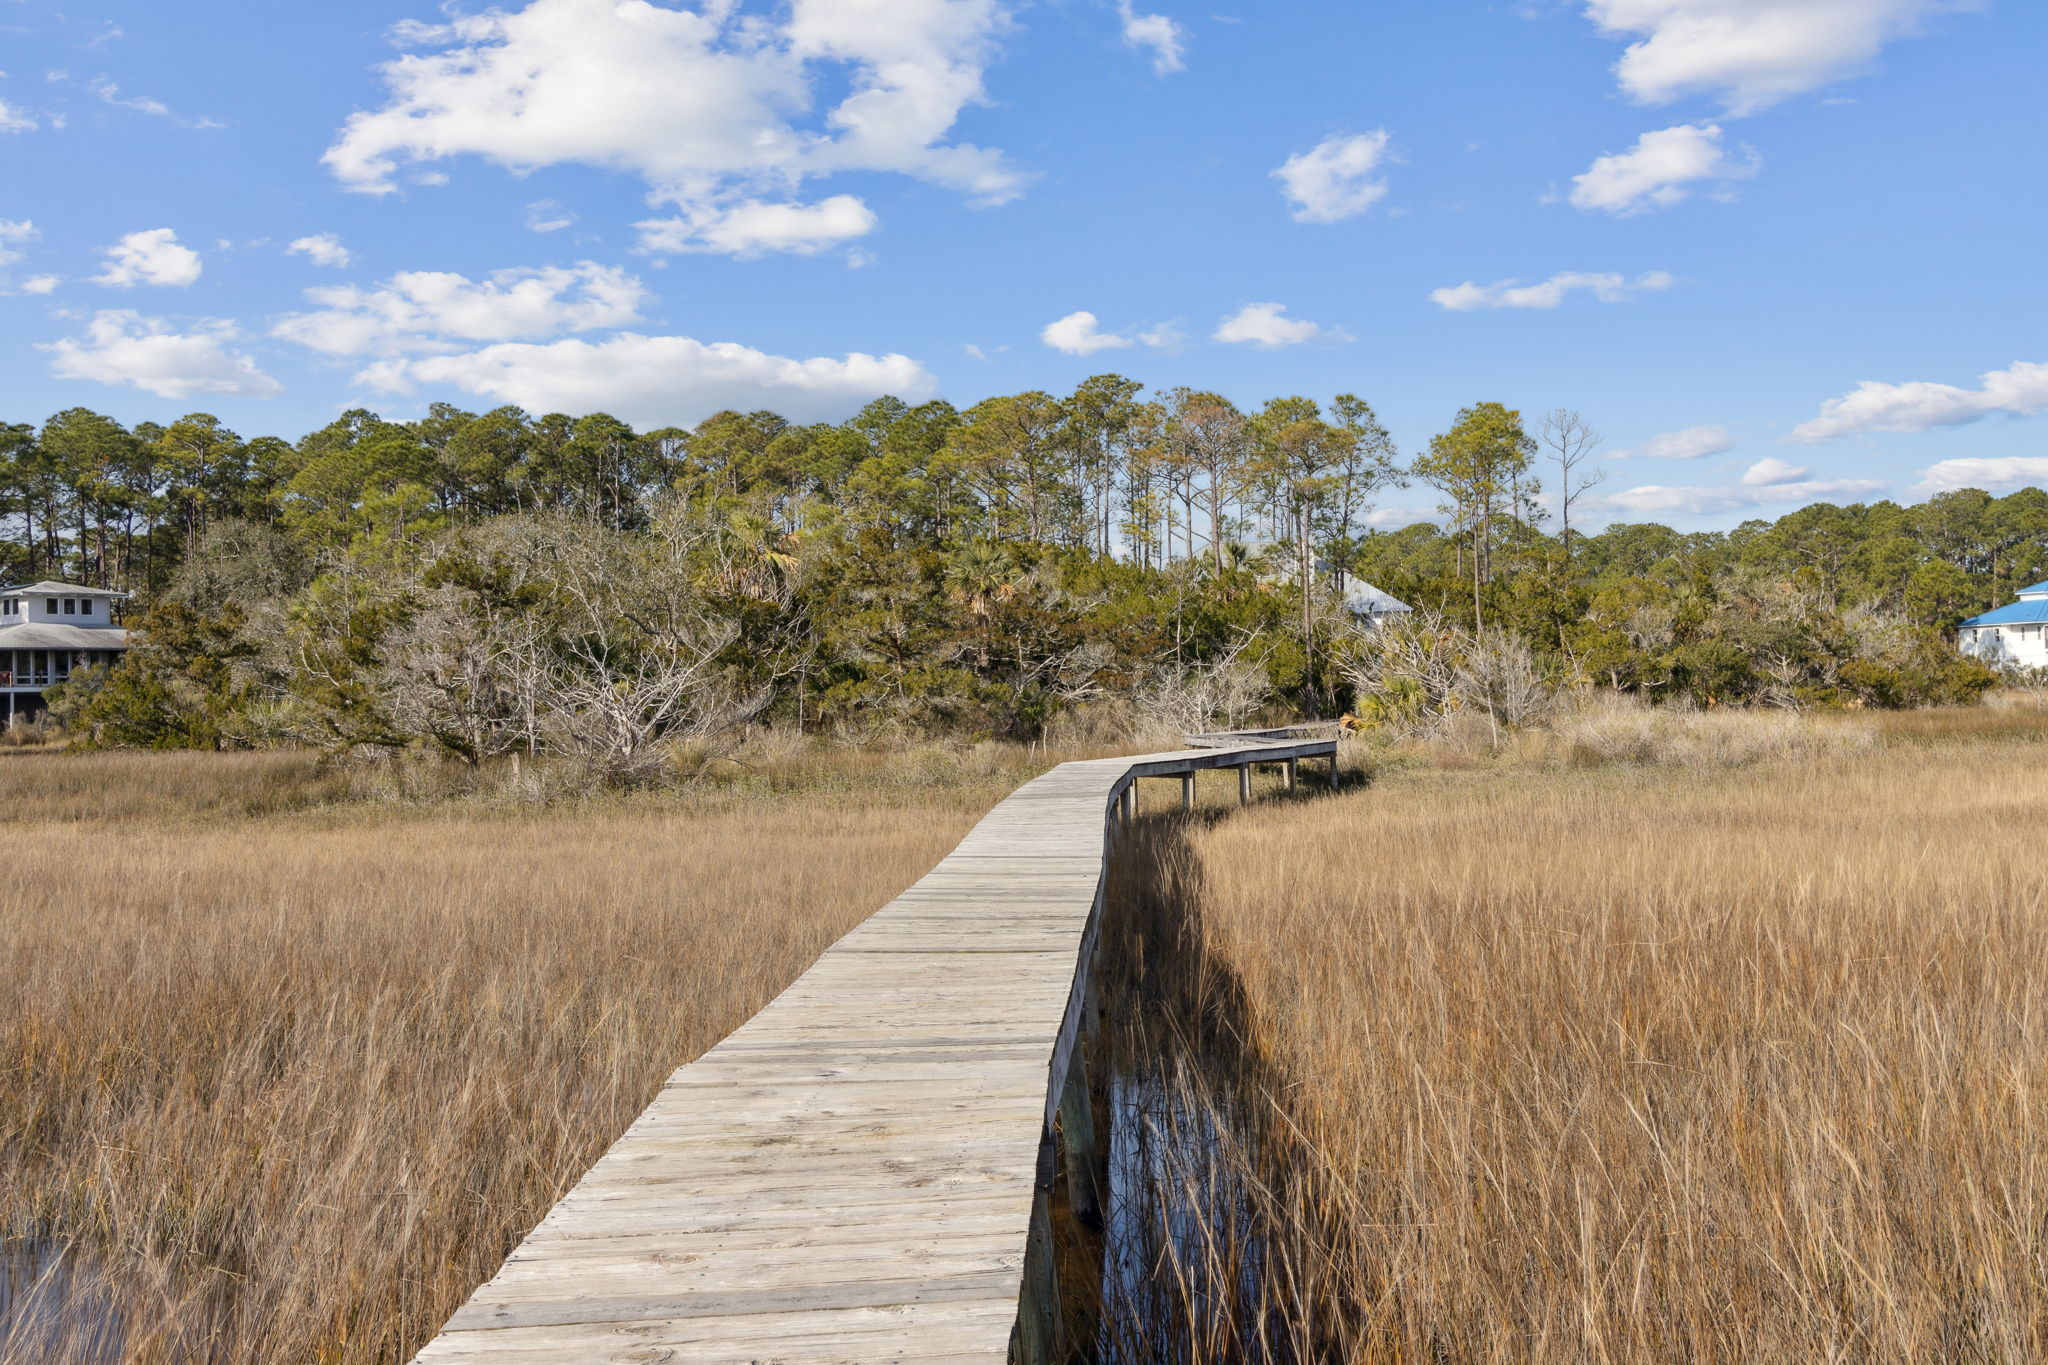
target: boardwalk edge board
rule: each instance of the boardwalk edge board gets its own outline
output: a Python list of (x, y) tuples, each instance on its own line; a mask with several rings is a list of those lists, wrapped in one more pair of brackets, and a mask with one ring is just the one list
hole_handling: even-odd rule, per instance
[(1327, 726), (1188, 737), (1188, 750), (1062, 764), (1015, 790), (921, 880), (842, 938), (756, 1016), (668, 1078), (646, 1109), (415, 1358), (415, 1365), (503, 1360), (518, 1365), (838, 1365), (871, 1361), (1050, 1362), (1059, 1346), (1051, 1228), (1056, 1217), (1092, 1216), (1099, 1169), (1084, 1041), (1095, 1025), (1093, 966), (1106, 871), (1115, 836), (1137, 812), (1141, 779), (1181, 778), (1175, 804), (1191, 802), (1195, 772), (1278, 764), (1293, 787), (1301, 760), (1326, 760), (1335, 782), (1337, 740)]

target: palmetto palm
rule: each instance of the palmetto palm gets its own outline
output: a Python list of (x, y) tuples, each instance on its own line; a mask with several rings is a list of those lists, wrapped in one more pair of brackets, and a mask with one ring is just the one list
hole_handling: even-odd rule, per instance
[(978, 667), (987, 668), (990, 656), (990, 622), (997, 606), (1015, 596), (1018, 567), (1013, 557), (998, 543), (976, 540), (963, 547), (955, 556), (948, 573), (954, 595), (976, 621), (978, 638), (976, 649)]
[(955, 556), (948, 573), (955, 596), (972, 616), (985, 623), (997, 605), (1015, 595), (1018, 566), (1007, 550), (996, 542), (974, 541), (963, 547)]

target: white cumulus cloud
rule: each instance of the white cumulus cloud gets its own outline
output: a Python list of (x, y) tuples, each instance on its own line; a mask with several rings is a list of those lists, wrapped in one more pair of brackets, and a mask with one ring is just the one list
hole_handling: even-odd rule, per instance
[(1635, 37), (1614, 67), (1621, 88), (1638, 102), (1656, 105), (1698, 92), (1718, 95), (1731, 115), (1745, 115), (1869, 67), (1887, 42), (1914, 34), (1932, 16), (1982, 7), (1973, 0), (1588, 0), (1585, 13), (1609, 36)]
[(321, 233), (299, 238), (291, 242), (287, 248), (288, 253), (305, 254), (314, 265), (339, 268), (348, 266), (352, 260), (352, 255), (343, 245), (337, 235), (330, 233)]
[(202, 272), (201, 259), (196, 252), (178, 243), (173, 229), (161, 228), (125, 234), (115, 246), (105, 250), (106, 266), (100, 275), (92, 277), (95, 283), (123, 288), (143, 284), (184, 288), (196, 282)]
[(1070, 355), (1085, 356), (1107, 349), (1128, 348), (1134, 344), (1130, 337), (1100, 331), (1098, 317), (1092, 312), (1083, 310), (1071, 313), (1045, 326), (1040, 333), (1040, 339), (1045, 345)]
[(59, 275), (43, 274), (25, 278), (20, 287), (22, 292), (35, 295), (46, 295), (54, 291), (61, 281)]
[(1102, 331), (1097, 314), (1083, 310), (1071, 313), (1045, 326), (1040, 333), (1040, 339), (1047, 346), (1071, 355), (1084, 356), (1108, 349), (1128, 348), (1137, 345), (1158, 349), (1175, 350), (1186, 344), (1188, 338), (1177, 319), (1140, 328), (1129, 335)]
[(1183, 70), (1185, 32), (1177, 22), (1165, 15), (1137, 13), (1130, 0), (1117, 0), (1117, 9), (1121, 23), (1123, 40), (1128, 47), (1150, 50), (1155, 74), (1162, 76)]
[(526, 205), (525, 225), (529, 230), (539, 233), (549, 233), (569, 227), (577, 220), (577, 215), (552, 200), (544, 199)]
[(381, 362), (357, 376), (358, 381), (398, 393), (438, 384), (537, 412), (609, 412), (638, 426), (691, 425), (722, 409), (771, 409), (799, 422), (841, 419), (876, 397), (893, 396), (917, 403), (936, 396), (937, 381), (920, 363), (899, 354), (796, 358), (777, 356), (735, 343), (704, 343), (688, 337), (622, 333), (599, 342), (570, 339), (543, 344), (506, 342), (466, 353)]
[(1272, 175), (1281, 181), (1284, 195), (1293, 206), (1292, 216), (1298, 222), (1331, 223), (1362, 214), (1387, 194), (1387, 184), (1375, 174), (1386, 158), (1390, 135), (1383, 129), (1367, 133), (1330, 136), (1309, 150), (1289, 157)]
[(169, 108), (159, 101), (147, 96), (123, 97), (119, 86), (103, 75), (89, 83), (88, 89), (103, 101), (113, 106), (129, 108), (157, 117), (172, 119), (176, 117)]
[(373, 287), (346, 285), (312, 288), (305, 295), (319, 310), (284, 316), (273, 328), (274, 335), (331, 355), (363, 355), (458, 349), (458, 343), (538, 339), (564, 333), (614, 328), (636, 320), (648, 294), (640, 280), (620, 269), (586, 261), (572, 267), (508, 268), (476, 281), (455, 272), (401, 272)]
[(1601, 302), (1623, 302), (1642, 292), (1660, 291), (1671, 286), (1675, 278), (1663, 270), (1642, 273), (1632, 281), (1617, 273), (1560, 272), (1541, 282), (1528, 285), (1510, 279), (1483, 286), (1469, 281), (1458, 286), (1435, 289), (1429, 297), (1440, 306), (1450, 311), (1468, 311), (1483, 308), (1556, 309), (1573, 291), (1586, 290)]
[(128, 310), (102, 310), (93, 315), (83, 338), (69, 338), (39, 347), (54, 354), (52, 371), (58, 378), (81, 379), (109, 385), (129, 385), (166, 399), (183, 400), (198, 393), (266, 397), (279, 393), (282, 385), (259, 368), (253, 358), (228, 348), (238, 331), (226, 320), (199, 320), (189, 332), (174, 332), (167, 322)]
[(40, 236), (39, 232), (30, 220), (10, 220), (0, 219), (0, 266), (15, 264), (23, 258), (18, 246)]
[[(1020, 192), (1023, 178), (997, 151), (948, 140), (963, 109), (985, 101), (983, 73), (1007, 20), (1000, 0), (795, 0), (773, 19), (722, 0), (687, 9), (635, 0), (532, 0), (523, 7), (459, 16), (439, 26), (413, 25), (400, 36), (414, 48), (380, 68), (390, 96), (384, 106), (350, 116), (323, 161), (349, 189), (388, 193), (402, 167), (477, 155), (518, 172), (575, 162), (634, 173), (647, 183), (650, 202), (677, 204), (704, 249), (722, 249), (699, 219), (761, 207), (767, 195), (789, 196), (809, 178), (848, 170), (898, 173), (959, 189), (980, 203), (1000, 202)], [(742, 253), (773, 248), (774, 233), (731, 232)], [(835, 230), (853, 221), (843, 203), (829, 211)], [(808, 245), (819, 241), (814, 231), (789, 238)]]
[(0, 100), (0, 133), (28, 131), (37, 127), (37, 122), (34, 117), (11, 105), (4, 100)]
[(717, 207), (699, 207), (679, 217), (638, 222), (641, 249), (654, 252), (711, 252), (750, 257), (769, 252), (815, 254), (868, 234), (878, 225), (877, 216), (857, 197), (840, 193), (813, 204), (751, 201)]
[(1614, 451), (1610, 457), (1616, 459), (1637, 458), (1683, 460), (1697, 459), (1719, 454), (1730, 449), (1737, 443), (1723, 425), (1698, 425), (1654, 436), (1634, 448)]
[(1700, 184), (1719, 185), (1754, 174), (1762, 161), (1752, 150), (1740, 160), (1731, 160), (1722, 144), (1722, 129), (1717, 125), (1684, 124), (1643, 134), (1629, 151), (1598, 157), (1587, 171), (1575, 177), (1569, 199), (1574, 207), (1625, 216), (1673, 206), (1688, 197)]
[(1363, 521), (1372, 527), (1393, 529), (1425, 523), (1443, 524), (1447, 513), (1443, 509), (1432, 507), (1379, 507), (1364, 514)]
[(1808, 468), (1794, 466), (1775, 457), (1766, 457), (1751, 465), (1742, 475), (1741, 484), (1750, 487), (1770, 487), (1808, 482), (1812, 471)]
[(1819, 501), (1854, 500), (1885, 490), (1883, 481), (1846, 479), (1842, 480), (1773, 479), (1772, 461), (1762, 461), (1749, 472), (1763, 471), (1760, 482), (1751, 482), (1747, 475), (1740, 484), (1709, 486), (1677, 486), (1645, 485), (1593, 499), (1600, 509), (1642, 516), (1671, 515), (1708, 515), (1768, 506), (1801, 505)]
[(1789, 439), (1812, 443), (1865, 432), (1920, 432), (1938, 427), (1968, 424), (1993, 415), (2025, 416), (2048, 410), (2048, 363), (2017, 362), (2007, 368), (1982, 374), (1977, 389), (1924, 381), (1893, 384), (1865, 381), (1849, 394), (1823, 402), (1819, 415), (1794, 429)]
[(1959, 458), (1940, 461), (1921, 471), (1921, 479), (1912, 490), (1916, 496), (1924, 497), (1965, 488), (1975, 488), (1990, 492), (1999, 492), (2030, 485), (2048, 485), (2048, 457), (1996, 457), (1992, 458)]
[(1350, 340), (1347, 333), (1306, 320), (1287, 318), (1285, 305), (1276, 303), (1250, 303), (1223, 320), (1212, 335), (1213, 340), (1228, 343), (1246, 343), (1269, 349), (1304, 343), (1317, 339)]
[(1159, 349), (1176, 350), (1186, 345), (1190, 339), (1176, 319), (1155, 324), (1138, 332), (1137, 340), (1145, 346)]

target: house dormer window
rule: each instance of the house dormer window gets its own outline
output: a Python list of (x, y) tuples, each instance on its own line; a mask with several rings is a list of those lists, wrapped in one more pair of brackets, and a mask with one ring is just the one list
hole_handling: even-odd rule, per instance
[(59, 614), (59, 599), (55, 598), (46, 598), (46, 614), (53, 616)]
[(76, 615), (76, 599), (67, 598), (62, 600), (62, 608), (63, 614), (72, 615)]
[(85, 616), (89, 616), (93, 615), (93, 603), (92, 599), (79, 599), (79, 614)]

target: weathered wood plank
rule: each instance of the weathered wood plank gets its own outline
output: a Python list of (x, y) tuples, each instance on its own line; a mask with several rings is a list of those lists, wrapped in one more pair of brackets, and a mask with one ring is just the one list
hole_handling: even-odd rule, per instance
[(798, 1360), (843, 1365), (868, 1365), (886, 1361), (986, 1362), (985, 1342), (996, 1335), (1006, 1339), (1015, 1310), (1014, 1301), (992, 1299), (977, 1303), (929, 1304), (794, 1314), (769, 1314), (737, 1319), (683, 1319), (611, 1324), (480, 1330), (446, 1334), (435, 1343), (440, 1361), (508, 1361), (520, 1365), (545, 1365), (573, 1360), (582, 1365), (756, 1365), (765, 1360)]
[(1062, 1092), (1076, 1134), (1082, 1115), (1065, 1080), (1084, 1015), (1083, 971), (1094, 941), (1110, 821), (1139, 777), (1192, 776), (1195, 771), (1335, 755), (1334, 741), (1289, 735), (1281, 742), (1229, 739), (1221, 747), (1062, 765), (1008, 796), (928, 875), (843, 938), (751, 1021), (665, 1081), (652, 1103), (416, 1359), (422, 1365), (491, 1360), (521, 1365), (731, 1365), (770, 1360), (789, 1365), (891, 1361), (1001, 1365), (1016, 1316), (1043, 1145)]

